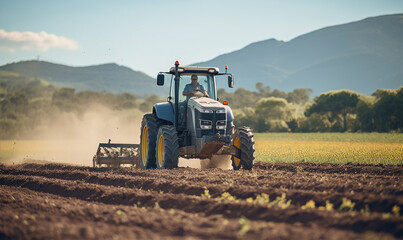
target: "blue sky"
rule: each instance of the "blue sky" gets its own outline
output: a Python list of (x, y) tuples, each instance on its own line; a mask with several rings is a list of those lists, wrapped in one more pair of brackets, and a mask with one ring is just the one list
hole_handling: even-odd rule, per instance
[(287, 41), (302, 34), (324, 27), (360, 20), (367, 17), (398, 13), (403, 13), (403, 0), (314, 0), (300, 1), (294, 0), (272, 1), (255, 0), (243, 1), (234, 0), (198, 1), (187, 0), (165, 1), (140, 1), (72, 0), (66, 1), (44, 0), (29, 1), (13, 0), (0, 0), (0, 65), (23, 60), (36, 59), (74, 66), (84, 66), (114, 62), (146, 73), (154, 77), (160, 71), (166, 71), (177, 59), (183, 65), (209, 60), (221, 54), (237, 50), (251, 43), (271, 38)]

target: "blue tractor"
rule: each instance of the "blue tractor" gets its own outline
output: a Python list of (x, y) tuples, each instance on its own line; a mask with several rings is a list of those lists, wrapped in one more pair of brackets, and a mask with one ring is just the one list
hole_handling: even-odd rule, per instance
[(142, 120), (139, 153), (135, 160), (137, 166), (146, 169), (156, 168), (161, 169), (170, 169), (178, 167), (178, 158), (210, 158), (214, 155), (231, 155), (233, 170), (243, 169), (248, 170), (253, 168), (255, 158), (254, 154), (255, 150), (252, 128), (246, 127), (234, 127), (234, 116), (231, 109), (224, 100), (222, 104), (217, 96), (216, 81), (216, 75), (228, 75), (228, 85), (231, 89), (234, 84), (233, 75), (227, 72), (227, 65), (224, 73), (220, 73), (217, 67), (192, 67), (180, 66), (177, 60), (174, 66), (167, 72), (160, 72), (157, 77), (157, 85), (162, 86), (167, 78), (170, 82), (170, 91), (166, 102), (154, 104), (152, 112), (144, 115)]

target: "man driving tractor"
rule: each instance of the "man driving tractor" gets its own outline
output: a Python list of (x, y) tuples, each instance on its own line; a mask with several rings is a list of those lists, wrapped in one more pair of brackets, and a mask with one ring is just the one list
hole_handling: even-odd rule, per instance
[(186, 101), (187, 100), (191, 97), (198, 91), (202, 92), (203, 93), (205, 97), (209, 97), (208, 93), (207, 92), (202, 85), (198, 83), (198, 76), (194, 74), (191, 77), (191, 83), (187, 84), (184, 89), (183, 94), (183, 95), (187, 97)]

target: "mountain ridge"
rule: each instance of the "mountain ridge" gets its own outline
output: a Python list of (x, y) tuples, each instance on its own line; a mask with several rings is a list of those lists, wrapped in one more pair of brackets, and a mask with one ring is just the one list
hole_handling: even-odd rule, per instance
[(285, 42), (274, 39), (270, 39), (252, 43), (238, 50), (218, 56), (208, 61), (191, 64), (199, 66), (214, 66), (229, 65), (231, 71), (235, 76), (236, 86), (254, 90), (254, 83), (261, 82), (273, 88), (277, 88), (284, 91), (290, 91), (296, 88), (312, 88), (315, 95), (332, 90), (343, 89), (350, 89), (362, 93), (371, 94), (378, 88), (397, 88), (403, 84), (403, 71), (400, 66), (403, 66), (403, 14), (393, 14), (367, 18), (353, 22), (326, 27), (304, 34)]
[[(283, 41), (272, 38), (251, 43), (240, 49), (217, 56), (208, 61), (191, 64), (198, 66), (212, 66), (222, 68), (229, 64), (229, 72), (233, 73), (235, 78), (235, 89), (240, 87), (255, 91), (255, 83), (261, 82), (272, 89), (277, 89), (288, 92), (298, 88), (311, 88), (314, 96), (331, 90), (348, 89), (369, 95), (381, 88), (397, 88), (403, 85), (403, 13), (366, 18), (358, 21), (325, 27), (296, 37), (288, 41)], [(107, 63), (89, 66), (75, 67), (43, 61), (28, 60), (0, 66), (0, 70), (14, 72), (31, 77), (38, 77), (58, 87), (70, 87), (80, 91), (90, 90), (117, 93), (127, 92), (141, 96), (155, 94), (161, 96), (166, 96), (168, 92), (168, 86), (158, 87), (155, 79), (140, 71), (135, 71), (131, 68), (113, 63)], [(217, 80), (218, 87), (228, 89), (225, 81)]]
[(130, 68), (113, 63), (109, 63), (87, 66), (75, 67), (59, 64), (43, 61), (31, 60), (27, 60), (0, 66), (0, 70), (18, 73), (27, 76), (41, 78), (58, 87), (70, 87), (80, 91), (84, 91), (88, 90), (95, 91), (105, 91), (117, 94), (125, 92), (136, 94), (141, 96), (154, 94), (163, 96), (167, 93), (166, 89), (157, 86), (155, 79), (150, 77), (144, 73), (139, 71), (135, 71)]

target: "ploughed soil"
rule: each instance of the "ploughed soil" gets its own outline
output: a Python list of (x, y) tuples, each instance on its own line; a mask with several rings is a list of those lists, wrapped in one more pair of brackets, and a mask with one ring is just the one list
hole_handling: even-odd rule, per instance
[(0, 239), (195, 239), (378, 239), (394, 239), (403, 238), (403, 166), (345, 165), (303, 163), (264, 163), (258, 162), (252, 171), (233, 170), (180, 168), (171, 170), (141, 170), (133, 168), (96, 168), (56, 164), (26, 164), (10, 166), (0, 165)]

